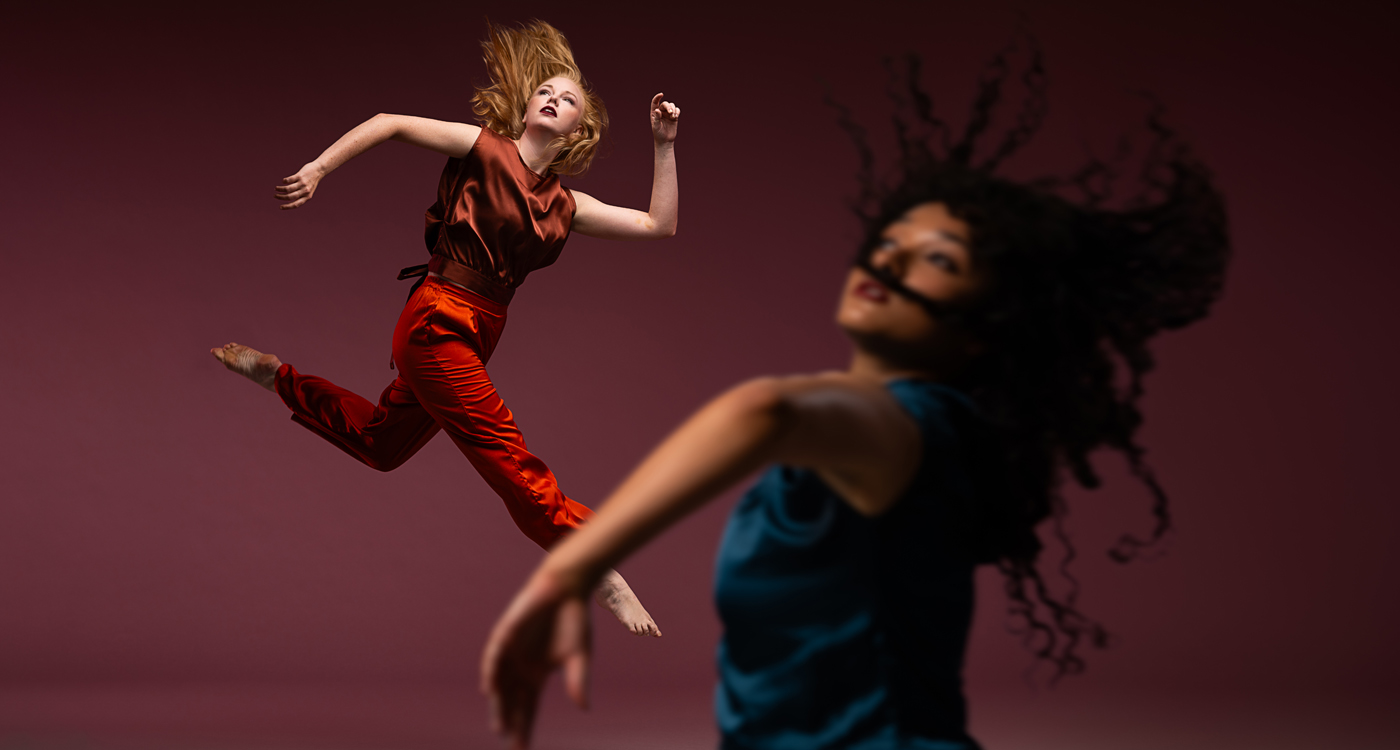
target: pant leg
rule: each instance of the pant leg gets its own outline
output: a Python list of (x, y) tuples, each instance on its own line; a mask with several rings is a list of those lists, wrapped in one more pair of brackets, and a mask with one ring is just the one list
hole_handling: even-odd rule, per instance
[(592, 515), (589, 509), (564, 495), (546, 464), (529, 451), (511, 413), (497, 393), (484, 367), (505, 322), (505, 308), (430, 277), (414, 298), (395, 333), (394, 356), (402, 375), (423, 407), (437, 421), (506, 506), (513, 520), (524, 534), (546, 550)]
[(439, 431), (439, 426), (421, 406), (413, 392), (400, 376), (383, 391), (377, 405), (320, 377), (303, 375), (285, 363), (278, 371), (275, 382), (276, 391), (293, 413), (292, 419), (310, 429), (358, 460), (377, 470), (388, 471), (398, 467), (425, 445)]

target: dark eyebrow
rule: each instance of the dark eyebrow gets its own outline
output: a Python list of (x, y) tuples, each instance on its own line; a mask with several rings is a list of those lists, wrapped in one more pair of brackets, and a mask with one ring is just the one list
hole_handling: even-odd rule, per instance
[(938, 230), (937, 234), (944, 239), (960, 246), (965, 250), (970, 250), (968, 241), (960, 235), (946, 230)]
[[(571, 89), (565, 88), (563, 95), (572, 95), (576, 97), (579, 95)], [(553, 85), (546, 82), (541, 84), (539, 88), (547, 88), (554, 89)]]
[[(970, 251), (970, 244), (967, 239), (957, 233), (946, 230), (936, 230), (935, 233), (939, 238), (958, 245), (966, 251)], [(911, 223), (910, 219), (901, 217), (890, 224)]]

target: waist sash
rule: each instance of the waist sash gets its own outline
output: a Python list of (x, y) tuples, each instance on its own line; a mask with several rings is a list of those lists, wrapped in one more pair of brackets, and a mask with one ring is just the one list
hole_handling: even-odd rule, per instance
[(436, 274), (446, 280), (502, 305), (508, 305), (515, 290), (495, 283), (476, 270), (441, 255), (433, 255), (428, 264), (403, 268), (398, 275), (398, 280), (419, 277), (409, 292), (410, 298), (426, 278), (429, 272)]

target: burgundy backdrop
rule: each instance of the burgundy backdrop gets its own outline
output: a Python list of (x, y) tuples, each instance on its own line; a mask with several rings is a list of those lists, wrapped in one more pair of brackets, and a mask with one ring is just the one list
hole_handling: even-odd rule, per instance
[[(540, 17), (563, 29), (614, 118), (610, 144), (588, 177), (565, 181), (609, 202), (644, 207), (651, 178), (645, 103), (658, 90), (680, 104), (681, 233), (643, 246), (572, 238), (560, 262), (528, 279), (491, 369), (531, 443), (576, 498), (595, 505), (659, 437), (708, 396), (749, 375), (843, 367), (848, 347), (829, 320), (857, 228), (843, 208), (857, 161), (821, 99), (820, 76), (881, 137), (888, 136), (881, 56), (919, 51), (941, 111), (961, 123), (983, 62), (1012, 35), (1012, 6), (871, 1), (839, 9), (722, 2), (691, 6), (397, 2), (207, 7), (181, 3), (9, 10), (1, 32), (0, 377), (6, 392), (0, 490), (0, 747), (68, 745), (455, 747), (489, 744), (475, 686), (477, 653), (493, 619), (539, 556), (446, 438), (391, 475), (364, 468), (289, 420), (277, 398), (226, 372), (205, 352), (230, 340), (248, 343), (372, 397), (388, 382), (389, 335), (408, 288), (393, 273), (426, 257), (420, 233), (442, 158), (388, 143), (333, 174), (303, 210), (278, 212), (270, 188), (355, 124), (381, 110), (468, 121), (484, 15), (505, 23)], [(1089, 671), (1049, 691), (1022, 678), (1032, 659), (1006, 631), (998, 575), (986, 571), (968, 667), (973, 729), (990, 747), (1380, 747), (1400, 737), (1394, 718), (1396, 523), (1394, 464), (1396, 275), (1395, 14), (1368, 2), (1128, 4), (1042, 0), (1019, 3), (1048, 53), (1053, 117), (1016, 173), (1064, 170), (1143, 121), (1138, 89), (1154, 91), (1215, 173), (1229, 200), (1237, 259), (1214, 317), (1160, 342), (1143, 440), (1174, 501), (1178, 533), (1165, 557), (1124, 567), (1102, 554), (1122, 530), (1148, 531), (1148, 497), (1109, 459), (1103, 492), (1071, 495), (1083, 606), (1116, 634), (1109, 651), (1090, 654)], [(719, 501), (622, 567), (666, 635), (635, 642), (598, 617), (596, 707), (585, 717), (550, 698), (541, 747), (712, 747), (708, 699), (717, 626), (709, 601), (711, 558), (729, 501)]]

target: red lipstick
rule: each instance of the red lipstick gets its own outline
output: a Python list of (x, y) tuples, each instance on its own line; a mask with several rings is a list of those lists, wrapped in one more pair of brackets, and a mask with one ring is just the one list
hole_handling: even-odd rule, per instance
[(889, 297), (889, 292), (884, 286), (873, 280), (863, 280), (856, 285), (854, 292), (857, 296), (876, 302), (882, 303), (888, 301)]

